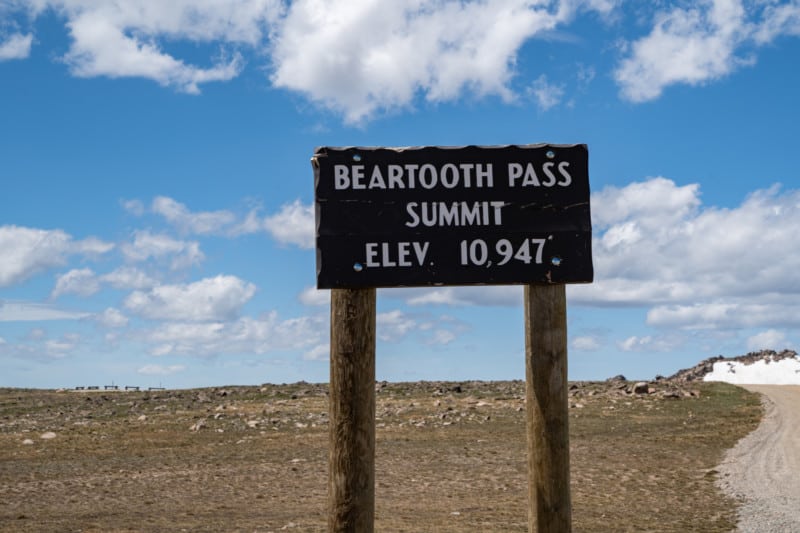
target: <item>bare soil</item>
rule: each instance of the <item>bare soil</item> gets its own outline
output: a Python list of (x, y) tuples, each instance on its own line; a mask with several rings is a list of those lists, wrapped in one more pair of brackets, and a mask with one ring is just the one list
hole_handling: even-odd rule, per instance
[[(147, 392), (89, 392), (0, 389), (0, 531), (324, 531), (326, 523), (327, 447), (327, 386), (301, 383), (292, 385)], [(725, 384), (692, 384), (694, 391), (663, 392), (671, 385), (655, 382), (646, 393), (630, 393), (630, 383), (573, 383), (570, 398), (573, 522), (575, 531), (731, 531), (736, 525), (737, 500), (725, 495), (715, 484), (717, 466), (726, 451), (758, 425), (762, 410), (756, 394)], [(527, 531), (524, 382), (377, 384), (376, 530), (395, 532)]]

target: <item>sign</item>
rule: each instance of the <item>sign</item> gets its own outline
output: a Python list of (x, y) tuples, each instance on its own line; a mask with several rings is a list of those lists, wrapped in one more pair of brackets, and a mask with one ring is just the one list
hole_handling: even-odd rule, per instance
[(593, 277), (588, 172), (588, 151), (586, 145), (555, 145), (542, 144), (493, 147), (340, 148), (318, 147), (312, 159), (315, 178), (317, 266), (317, 288), (350, 288), (485, 284), (535, 284), (592, 282)]

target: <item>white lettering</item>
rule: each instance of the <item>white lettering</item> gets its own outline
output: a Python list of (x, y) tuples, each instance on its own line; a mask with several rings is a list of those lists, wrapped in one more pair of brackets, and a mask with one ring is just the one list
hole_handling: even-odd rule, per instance
[(352, 168), (352, 187), (355, 191), (356, 189), (360, 190), (367, 189), (363, 182), (364, 176), (364, 165), (354, 165)]
[(334, 165), (334, 171), (335, 189), (338, 190), (346, 189), (350, 186), (349, 172), (349, 168), (344, 165)]
[(393, 189), (396, 187), (400, 189), (405, 188), (402, 178), (403, 174), (403, 170), (401, 166), (392, 164), (393, 165), (388, 165), (389, 175), (389, 188)]
[(514, 187), (515, 183), (514, 182), (522, 176), (523, 172), (523, 166), (518, 163), (509, 163), (508, 165), (509, 187)]
[(397, 266), (397, 264), (390, 260), (390, 256), (389, 243), (382, 243), (382, 266), (387, 267)]
[(383, 177), (381, 173), (380, 168), (376, 165), (373, 170), (369, 184), (369, 189), (378, 188), (382, 189), (386, 189), (386, 185)]
[[(420, 167), (419, 176), (420, 184), (426, 189), (431, 189), (436, 186), (438, 181), (438, 177), (436, 169), (432, 164), (425, 164)], [(426, 181), (426, 175), (428, 179)]]
[(419, 242), (414, 242), (412, 243), (414, 250), (415, 254), (419, 265), (422, 266), (424, 264), (426, 256), (429, 246), (429, 242), (425, 242), (423, 247)]
[[(476, 164), (476, 169), (477, 187), (493, 187), (493, 165), (489, 163), (485, 165), (480, 164)], [(485, 186), (483, 180), (485, 179), (487, 180)]]
[(532, 163), (528, 163), (526, 167), (525, 174), (523, 181), (522, 186), (526, 186), (530, 185), (539, 187), (540, 185), (539, 181)]
[(564, 180), (558, 182), (558, 186), (566, 187), (570, 185), (572, 181), (571, 176), (567, 170), (568, 165), (569, 167), (569, 162), (564, 161), (558, 164), (558, 169)]
[(407, 204), (406, 209), (408, 213), (411, 217), (411, 221), (408, 221), (404, 224), (408, 227), (418, 227), (420, 219), (418, 215), (416, 214), (415, 209), (419, 203), (415, 202), (411, 202)]
[(398, 266), (405, 267), (412, 266), (412, 263), (408, 260), (410, 253), (409, 247), (410, 243), (408, 242), (398, 242)]
[[(458, 173), (458, 168), (454, 164), (448, 163), (443, 166), (440, 173), (440, 176), (442, 184), (445, 188), (451, 189), (456, 187), (458, 183), (459, 178)], [(448, 172), (450, 175), (450, 181), (448, 181)]]
[(416, 228), (421, 224), (426, 227), (465, 226), (470, 226), (474, 225), (483, 226), (493, 225), (502, 226), (502, 209), (506, 204), (502, 201), (481, 201), (470, 203), (463, 201), (461, 202), (410, 202), (406, 204), (406, 210), (410, 218), (404, 224), (410, 228)]
[(543, 170), (548, 179), (541, 184), (547, 187), (551, 187), (556, 184), (556, 176), (552, 173), (551, 168), (556, 164), (553, 162), (546, 162), (543, 166)]
[(381, 243), (366, 243), (365, 249), (366, 253), (366, 268), (410, 267), (415, 266), (413, 259), (416, 259), (416, 266), (422, 266), (425, 262), (427, 253), (429, 249), (429, 242), (399, 242), (395, 244), (387, 242)]
[(373, 260), (378, 255), (378, 251), (376, 249), (379, 243), (366, 243), (366, 264), (367, 268), (375, 267), (379, 267), (380, 263)]

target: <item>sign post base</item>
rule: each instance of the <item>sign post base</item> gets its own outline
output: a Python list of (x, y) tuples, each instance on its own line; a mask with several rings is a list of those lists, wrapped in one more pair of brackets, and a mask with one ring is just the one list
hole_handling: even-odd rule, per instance
[(527, 285), (525, 290), (526, 384), (526, 396), (529, 504), (529, 533), (567, 533), (572, 531), (571, 516), (568, 412), (566, 293), (564, 285)]

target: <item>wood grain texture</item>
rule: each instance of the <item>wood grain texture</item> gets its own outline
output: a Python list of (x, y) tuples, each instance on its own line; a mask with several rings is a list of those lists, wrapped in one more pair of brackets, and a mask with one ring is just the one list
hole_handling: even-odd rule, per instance
[(525, 287), (526, 384), (528, 468), (529, 532), (548, 533), (564, 533), (572, 530), (571, 517), (567, 369), (567, 343), (566, 294), (565, 285), (530, 285)]
[(330, 425), (328, 495), (328, 532), (372, 532), (374, 527), (375, 435), (375, 357), (376, 289), (332, 289), (331, 294), (331, 332), (329, 413)]

